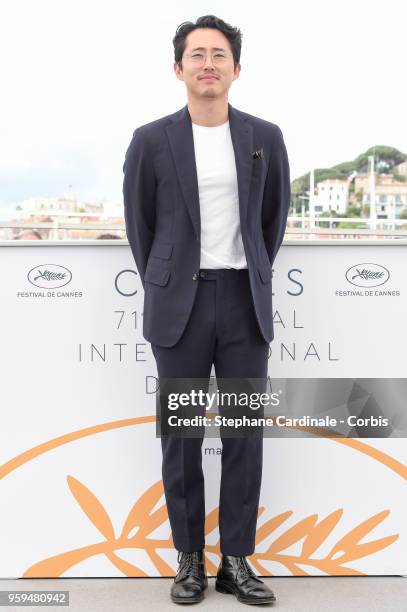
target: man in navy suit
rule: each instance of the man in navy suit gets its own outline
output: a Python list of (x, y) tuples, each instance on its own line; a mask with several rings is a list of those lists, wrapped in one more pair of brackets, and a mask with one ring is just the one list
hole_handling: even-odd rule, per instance
[[(269, 346), (274, 337), (272, 315), (272, 265), (283, 239), (290, 202), (290, 168), (282, 133), (278, 125), (233, 108), (228, 101), (228, 90), (240, 72), (241, 32), (213, 15), (179, 25), (173, 40), (175, 55), (174, 72), (186, 84), (188, 104), (178, 111), (137, 128), (126, 153), (123, 189), (127, 235), (144, 290), (143, 336), (151, 343), (159, 378), (209, 378), (213, 363), (217, 378), (267, 378)], [(215, 587), (221, 593), (233, 593), (243, 603), (267, 603), (275, 601), (274, 594), (254, 572), (246, 560), (254, 551), (262, 471), (263, 437), (226, 437), (222, 438), (222, 468), (219, 511), (220, 550), (222, 554)], [(205, 507), (201, 449), (203, 437), (182, 437), (161, 435), (163, 456), (162, 475), (169, 518), (180, 565), (170, 592), (172, 600), (178, 604), (202, 601), (207, 583), (204, 550)]]

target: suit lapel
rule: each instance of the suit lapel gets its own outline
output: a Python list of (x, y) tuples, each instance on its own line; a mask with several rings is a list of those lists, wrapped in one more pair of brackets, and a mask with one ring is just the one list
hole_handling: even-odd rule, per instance
[(178, 178), (182, 193), (190, 215), (197, 237), (200, 238), (200, 216), (199, 197), (193, 138), (192, 125), (190, 116), (187, 105), (179, 111), (171, 116), (171, 123), (165, 128), (166, 130)]
[(241, 231), (244, 231), (248, 209), (249, 197), (253, 166), (253, 128), (246, 119), (248, 118), (242, 113), (235, 109), (229, 103), (229, 119), (231, 136), (234, 149), (238, 186), (239, 204), (241, 224)]
[[(200, 239), (200, 209), (198, 184), (191, 118), (186, 104), (182, 109), (171, 116), (171, 123), (166, 126), (166, 130), (181, 190), (193, 224), (197, 238)], [(253, 164), (253, 128), (246, 120), (245, 115), (228, 104), (228, 115), (232, 142), (234, 150), (238, 185), (239, 204), (241, 227), (243, 228), (246, 219)]]

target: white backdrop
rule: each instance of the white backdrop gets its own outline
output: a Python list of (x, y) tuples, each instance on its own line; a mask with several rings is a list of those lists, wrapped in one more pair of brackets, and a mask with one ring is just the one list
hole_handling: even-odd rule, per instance
[[(0, 330), (1, 347), (0, 514), (0, 578), (55, 576), (174, 576), (176, 563), (161, 481), (161, 446), (155, 435), (155, 395), (146, 391), (157, 372), (150, 346), (142, 336), (142, 289), (128, 245), (115, 244), (29, 244), (3, 243), (0, 247), (2, 278)], [(260, 575), (353, 575), (407, 574), (407, 548), (405, 537), (407, 454), (405, 439), (365, 439), (340, 441), (325, 439), (265, 439), (263, 479), (255, 554), (249, 558)], [(373, 245), (283, 244), (275, 263), (273, 313), (276, 330), (269, 361), (270, 377), (406, 377), (405, 352), (407, 333), (403, 318), (407, 308), (406, 246)], [(219, 558), (217, 513), (220, 476), (220, 440), (211, 438), (204, 441), (207, 528), (206, 547), (209, 574), (215, 575)], [(386, 283), (374, 288), (352, 285), (346, 278), (347, 269), (366, 262), (387, 270)], [(349, 291), (361, 291), (363, 295), (347, 295)]]

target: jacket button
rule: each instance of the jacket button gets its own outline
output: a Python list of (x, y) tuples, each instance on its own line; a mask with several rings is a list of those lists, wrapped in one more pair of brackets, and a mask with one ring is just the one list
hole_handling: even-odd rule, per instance
[(196, 273), (194, 274), (193, 274), (192, 278), (195, 282), (198, 278), (198, 275)]

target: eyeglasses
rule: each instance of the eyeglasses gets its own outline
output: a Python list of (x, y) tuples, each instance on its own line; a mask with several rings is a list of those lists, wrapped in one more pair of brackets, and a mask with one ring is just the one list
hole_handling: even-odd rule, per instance
[[(208, 54), (211, 56), (212, 62), (215, 66), (224, 66), (228, 61), (228, 59), (233, 55), (230, 53), (218, 51), (212, 54)], [(207, 55), (200, 52), (195, 52), (191, 54), (185, 54), (185, 56), (194, 66), (198, 67), (202, 67), (206, 61)]]

